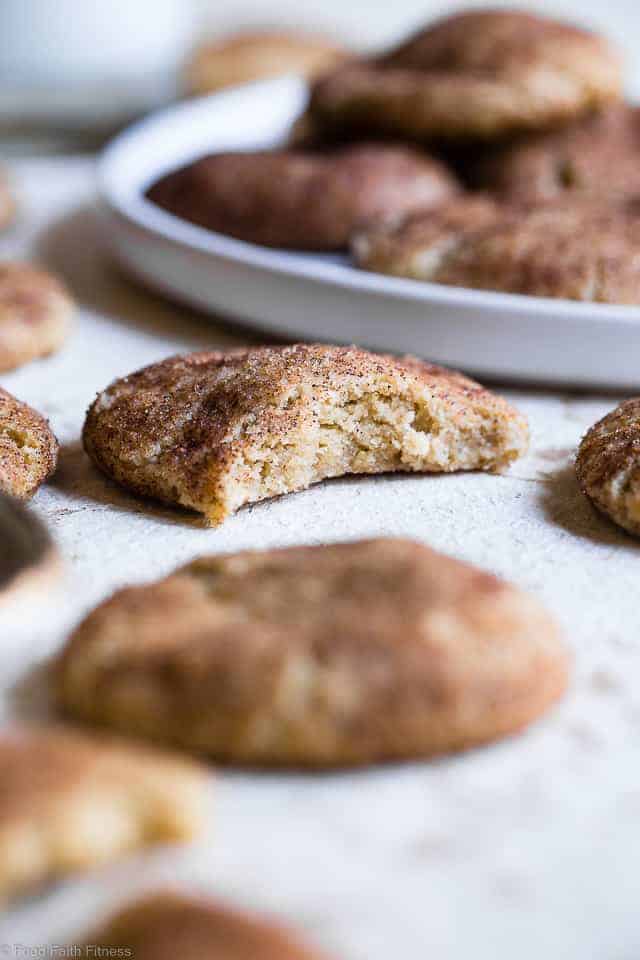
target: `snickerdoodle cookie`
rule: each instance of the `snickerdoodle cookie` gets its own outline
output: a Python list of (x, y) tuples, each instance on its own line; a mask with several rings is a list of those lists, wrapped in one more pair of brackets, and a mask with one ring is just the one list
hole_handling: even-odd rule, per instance
[(447, 285), (585, 301), (630, 304), (640, 304), (640, 203), (632, 201), (604, 202), (574, 196), (542, 204), (505, 204), (482, 195), (468, 195), (427, 213), (413, 215), (396, 225), (381, 226), (354, 235), (352, 249), (357, 264), (368, 270)]
[(334, 42), (320, 35), (270, 30), (245, 32), (204, 43), (194, 53), (185, 70), (185, 84), (188, 94), (203, 95), (226, 87), (290, 73), (313, 77), (334, 66), (346, 56), (346, 52)]
[(0, 491), (20, 499), (29, 498), (55, 470), (58, 452), (58, 443), (46, 419), (28, 405), (20, 401), (0, 387)]
[(196, 765), (166, 754), (55, 728), (8, 729), (0, 737), (0, 901), (24, 893), (66, 874), (107, 862), (147, 845), (188, 840), (203, 824), (207, 784), (205, 775)]
[(132, 491), (202, 512), (211, 524), (217, 524), (243, 505), (298, 490), (333, 476), (390, 472), (444, 472), (479, 469), (499, 472), (526, 450), (529, 432), (525, 418), (505, 401), (461, 375), (413, 358), (396, 358), (349, 347), (298, 344), (284, 347), (263, 347), (171, 357), (115, 382), (99, 395), (88, 411), (83, 434), (85, 449), (101, 471)]
[(606, 514), (617, 524), (635, 535), (640, 535), (640, 398), (635, 397), (621, 403), (612, 411), (591, 427), (581, 442), (576, 460), (576, 470), (578, 481), (583, 492), (599, 510)]
[(317, 81), (312, 91), (310, 110), (316, 121), (330, 129), (373, 134), (388, 134), (416, 139), (451, 138), (494, 138), (517, 131), (545, 129), (620, 97), (622, 69), (617, 55), (602, 37), (551, 19), (515, 11), (486, 10), (461, 13), (431, 25), (386, 55), (358, 63), (348, 63)]
[(74, 302), (60, 281), (48, 272), (22, 263), (0, 263), (0, 372), (10, 370), (34, 359), (55, 352), (62, 344), (69, 333)]
[(223, 153), (204, 157), (162, 178), (149, 189), (147, 196), (153, 203), (190, 222), (246, 241), (268, 246), (312, 250), (332, 250), (346, 247), (352, 231), (359, 225), (433, 206), (452, 196), (457, 188), (453, 176), (440, 162), (421, 152), (404, 146), (359, 144), (322, 151), (290, 148), (281, 150), (246, 153)]
[(54, 575), (58, 568), (56, 553), (49, 535), (45, 527), (39, 519), (22, 505), (0, 493), (0, 606), (7, 600), (23, 596), (23, 590), (38, 586), (45, 586)]
[(4, 173), (0, 171), (0, 230), (5, 229), (13, 223), (16, 212), (16, 203), (12, 187), (8, 178)]
[(640, 108), (619, 104), (580, 119), (559, 130), (526, 137), (499, 147), (488, 148), (480, 160), (472, 165), (469, 173), (475, 187), (490, 189), (506, 199), (527, 200), (548, 200), (559, 196), (574, 195), (613, 198), (640, 194)]
[(305, 945), (289, 930), (273, 921), (244, 914), (214, 901), (187, 897), (171, 892), (154, 893), (121, 909), (98, 930), (91, 932), (88, 941), (92, 946), (90, 950), (128, 947), (134, 960), (256, 960), (321, 960), (320, 953)]
[(72, 636), (57, 665), (60, 702), (76, 718), (179, 745), (232, 763), (327, 766), (427, 756), (472, 746), (514, 732), (537, 717), (563, 692), (567, 678), (567, 660), (553, 622), (533, 598), (488, 574), (408, 540), (382, 540), (204, 557), (155, 584), (121, 590), (91, 613)]

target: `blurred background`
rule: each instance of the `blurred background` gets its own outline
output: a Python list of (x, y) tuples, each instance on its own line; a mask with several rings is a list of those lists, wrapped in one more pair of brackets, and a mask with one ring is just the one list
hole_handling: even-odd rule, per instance
[(384, 45), (432, 17), (464, 8), (511, 7), (541, 11), (557, 17), (565, 16), (597, 27), (629, 47), (630, 29), (640, 30), (640, 8), (637, 0), (523, 0), (504, 0), (469, 0), (462, 2), (447, 0), (350, 0), (307, 0), (303, 3), (297, 0), (233, 0), (225, 5), (212, 0), (196, 0), (196, 6), (204, 21), (214, 31), (260, 23), (274, 23), (331, 29), (344, 39), (360, 46)]
[[(458, 3), (439, 0), (304, 0), (232, 0), (223, 4), (216, 0), (0, 0), (0, 155), (15, 155), (95, 148), (130, 119), (184, 94), (184, 66), (191, 52), (208, 37), (219, 38), (237, 30), (282, 27), (292, 30), (317, 31), (356, 50), (384, 47), (431, 18), (461, 8), (488, 6), (479, 0)], [(640, 66), (633, 52), (640, 29), (638, 0), (561, 0), (533, 0), (521, 6), (574, 20), (605, 32), (627, 52), (630, 96), (640, 96)], [(491, 6), (513, 6), (493, 0)]]

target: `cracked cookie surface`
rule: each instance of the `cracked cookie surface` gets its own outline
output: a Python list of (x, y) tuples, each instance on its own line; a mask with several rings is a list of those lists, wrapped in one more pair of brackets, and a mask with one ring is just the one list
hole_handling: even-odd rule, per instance
[(284, 347), (264, 347), (172, 357), (115, 382), (98, 396), (88, 412), (83, 435), (86, 452), (103, 472), (134, 492), (199, 511), (214, 525), (244, 505), (302, 489), (322, 480), (343, 475), (389, 472), (448, 472), (459, 470), (501, 470), (525, 451), (529, 440), (526, 419), (504, 400), (457, 373), (411, 358), (396, 358), (349, 347), (298, 344)]
[(637, 252), (640, 241), (640, 205), (637, 200), (613, 203), (570, 197), (546, 203), (506, 204), (485, 195), (467, 195), (428, 213), (412, 215), (398, 225), (383, 226), (354, 235), (352, 249), (356, 263), (367, 270), (452, 286), (601, 303), (640, 304), (640, 263)]
[(417, 758), (468, 747), (513, 733), (540, 715), (565, 690), (568, 660), (553, 622), (534, 598), (491, 575), (408, 540), (378, 540), (201, 558), (155, 584), (122, 590), (93, 611), (73, 634), (56, 667), (60, 704), (76, 718), (178, 745), (231, 763), (320, 767)]

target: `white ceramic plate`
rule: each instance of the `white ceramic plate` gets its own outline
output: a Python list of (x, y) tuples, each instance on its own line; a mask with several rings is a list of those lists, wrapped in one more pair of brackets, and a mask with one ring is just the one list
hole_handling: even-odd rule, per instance
[(276, 144), (283, 139), (307, 99), (304, 84), (294, 77), (252, 84), (160, 112), (120, 135), (104, 152), (98, 173), (107, 221), (106, 236), (120, 264), (149, 286), (200, 308), (292, 338), (354, 343), (395, 352), (410, 352), (484, 376), (502, 379), (634, 389), (640, 385), (640, 308), (581, 303), (454, 288), (373, 274), (353, 268), (345, 257), (295, 253), (258, 247), (191, 225), (148, 203), (143, 190), (163, 173), (206, 152), (230, 149), (252, 149)]

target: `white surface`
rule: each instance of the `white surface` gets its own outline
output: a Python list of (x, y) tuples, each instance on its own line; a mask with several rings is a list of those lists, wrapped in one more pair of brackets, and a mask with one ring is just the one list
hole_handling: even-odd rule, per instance
[[(0, 685), (4, 723), (42, 714), (46, 698), (36, 667), (61, 646), (71, 627), (91, 606), (120, 584), (151, 579), (204, 552), (391, 534), (410, 535), (508, 577), (539, 595), (561, 620), (576, 658), (572, 690), (561, 707), (522, 737), (452, 759), (338, 775), (220, 774), (211, 813), (211, 836), (191, 850), (160, 853), (87, 874), (20, 905), (0, 919), (0, 944), (49, 944), (86, 927), (114, 903), (160, 882), (197, 888), (288, 919), (341, 960), (636, 960), (640, 953), (637, 864), (640, 857), (640, 641), (638, 630), (638, 544), (595, 515), (578, 493), (570, 464), (580, 434), (615, 402), (614, 398), (531, 391), (507, 394), (531, 417), (534, 452), (504, 477), (477, 475), (362, 478), (326, 483), (304, 493), (244, 510), (215, 531), (121, 492), (94, 472), (78, 446), (83, 413), (96, 391), (118, 376), (176, 351), (239, 342), (228, 331), (136, 290), (109, 269), (100, 250), (93, 214), (90, 164), (80, 161), (26, 164), (17, 172), (23, 200), (23, 226), (0, 241), (0, 255), (34, 254), (62, 271), (83, 304), (75, 333), (61, 354), (1, 378), (3, 385), (48, 414), (63, 445), (58, 477), (38, 494), (32, 507), (51, 524), (68, 570), (57, 594), (17, 610), (0, 625)], [(25, 956), (10, 945), (7, 956)]]
[(291, 77), (254, 84), (199, 101), (170, 108), (126, 131), (106, 150), (99, 172), (108, 218), (108, 231), (113, 250), (124, 266), (151, 286), (213, 313), (220, 310), (277, 334), (363, 344), (380, 349), (411, 352), (482, 375), (549, 383), (588, 384), (635, 388), (640, 385), (640, 307), (582, 303), (461, 289), (384, 276), (353, 268), (346, 257), (307, 254), (268, 249), (244, 243), (180, 220), (144, 199), (144, 190), (163, 173), (209, 151), (270, 146), (283, 138), (306, 100), (305, 84)]

